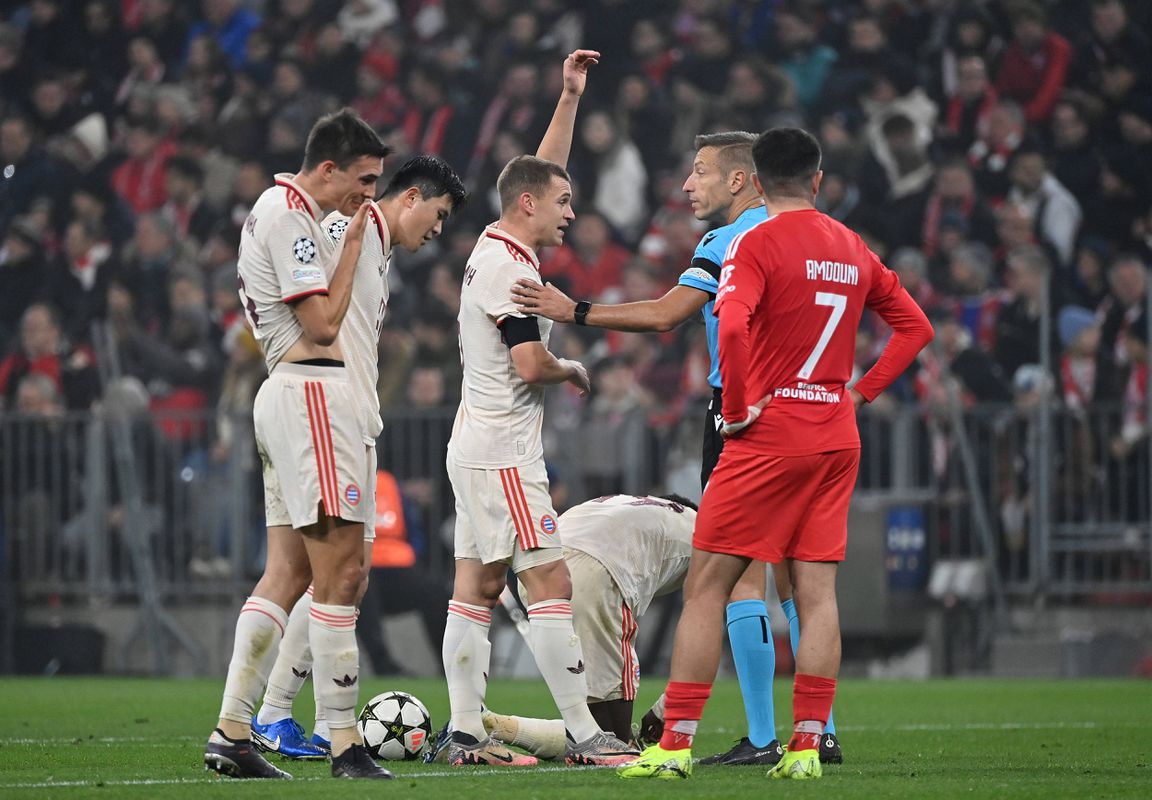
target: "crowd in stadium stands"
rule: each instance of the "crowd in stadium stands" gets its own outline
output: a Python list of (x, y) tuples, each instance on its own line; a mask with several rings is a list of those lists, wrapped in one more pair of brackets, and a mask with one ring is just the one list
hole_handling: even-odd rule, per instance
[[(101, 358), (146, 386), (152, 409), (205, 411), (248, 408), (264, 369), (239, 309), (234, 277), (239, 226), (275, 171), (297, 171), (307, 132), (318, 114), (352, 105), (396, 147), (393, 168), (415, 152), (442, 155), (466, 178), (473, 196), (433, 247), (394, 259), (390, 317), (381, 341), (381, 397), (386, 408), (453, 406), (461, 377), (454, 331), (460, 274), (481, 226), (498, 216), (494, 179), (510, 156), (535, 150), (558, 94), (558, 55), (582, 45), (603, 51), (584, 102), (571, 161), (578, 215), (565, 245), (545, 255), (542, 272), (577, 299), (614, 302), (657, 297), (674, 284), (702, 233), (681, 191), (698, 133), (798, 123), (818, 134), (826, 154), (819, 208), (856, 229), (895, 270), (938, 326), (937, 344), (891, 395), (897, 403), (936, 403), (944, 374), (956, 376), (967, 402), (1004, 401), (1035, 385), (1044, 294), (1051, 304), (1051, 382), (1067, 406), (1081, 409), (1102, 398), (1128, 403), (1132, 421), (1118, 454), (1145, 435), (1148, 327), (1144, 299), (1152, 244), (1152, 4), (1119, 0), (856, 0), (201, 0), (33, 0), (0, 4), (0, 165), (11, 165), (0, 182), (0, 410), (33, 412), (39, 403), (84, 410), (100, 395)], [(559, 421), (583, 414), (590, 424), (589, 459), (646, 425), (668, 425), (696, 412), (708, 393), (703, 325), (690, 324), (660, 337), (557, 327), (556, 345), (589, 364), (600, 393), (583, 407), (556, 389)], [(882, 347), (885, 331), (869, 323), (860, 336), (859, 367), (866, 369)]]

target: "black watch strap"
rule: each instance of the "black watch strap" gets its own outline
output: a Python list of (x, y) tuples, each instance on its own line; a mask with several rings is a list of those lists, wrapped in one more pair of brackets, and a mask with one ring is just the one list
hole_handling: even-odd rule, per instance
[(578, 301), (574, 310), (574, 321), (576, 325), (585, 326), (586, 324), (586, 318), (592, 306), (591, 301)]

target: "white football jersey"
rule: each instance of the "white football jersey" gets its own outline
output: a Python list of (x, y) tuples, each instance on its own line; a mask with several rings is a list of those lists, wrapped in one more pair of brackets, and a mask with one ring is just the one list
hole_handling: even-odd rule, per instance
[(304, 333), (290, 303), (314, 294), (328, 292), (328, 267), (334, 248), (320, 227), (321, 210), (316, 201), (294, 182), (291, 173), (275, 175), (275, 185), (264, 192), (256, 202), (242, 229), (238, 260), (239, 293), (244, 312), (262, 349), (270, 372), (290, 348)]
[[(545, 388), (524, 383), (516, 371), (508, 347), (504, 344), (500, 327), (508, 317), (524, 317), (512, 300), (511, 287), (519, 277), (540, 281), (538, 260), (530, 248), (492, 224), (485, 229), (471, 255), (464, 273), (458, 322), (463, 372), (461, 400), (448, 449), (460, 467), (494, 469), (525, 465), (543, 457), (541, 434)], [(539, 316), (537, 320), (543, 345), (547, 347), (553, 322)]]
[[(372, 445), (383, 429), (377, 390), (378, 372), (378, 342), (386, 311), (389, 294), (388, 273), (391, 254), (390, 234), (379, 207), (374, 203), (370, 203), (361, 252), (353, 279), (351, 301), (337, 338), (358, 405), (363, 414), (365, 444)], [(343, 245), (343, 237), (350, 219), (336, 211), (324, 219), (322, 227), (335, 251), (327, 269), (328, 281), (332, 279)]]
[(686, 575), (692, 551), (692, 538), (696, 516), (694, 509), (656, 497), (624, 495), (614, 495), (585, 502), (565, 512), (558, 520), (563, 546), (588, 554), (601, 563), (612, 577), (635, 616), (642, 616), (654, 598), (680, 589)]

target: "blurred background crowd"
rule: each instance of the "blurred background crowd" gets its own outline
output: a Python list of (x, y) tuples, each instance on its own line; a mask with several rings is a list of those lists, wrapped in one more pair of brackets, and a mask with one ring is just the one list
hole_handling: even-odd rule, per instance
[[(397, 148), (390, 169), (417, 152), (443, 156), (465, 177), (473, 198), (419, 255), (396, 254), (388, 322), (380, 343), (382, 405), (407, 423), (382, 437), (383, 464), (402, 473), (406, 492), (426, 509), (452, 507), (440, 461), (461, 380), (455, 329), (460, 274), (481, 227), (498, 215), (494, 179), (510, 156), (535, 150), (558, 95), (562, 56), (579, 45), (603, 51), (581, 107), (571, 163), (578, 215), (564, 246), (544, 254), (542, 273), (578, 299), (617, 302), (658, 297), (675, 283), (707, 226), (693, 219), (681, 189), (699, 132), (801, 124), (817, 134), (826, 152), (819, 208), (860, 232), (936, 323), (937, 342), (881, 403), (931, 409), (955, 390), (965, 406), (1045, 396), (1073, 411), (1117, 403), (1122, 422), (1103, 447), (1111, 459), (1143, 458), (1148, 396), (1146, 287), (1152, 240), (1152, 4), (1117, 0), (277, 0), (6, 0), (0, 14), (0, 414), (50, 415), (90, 409), (115, 384), (117, 401), (157, 413), (151, 430), (179, 469), (212, 469), (250, 450), (235, 443), (234, 413), (247, 414), (265, 367), (240, 313), (234, 273), (239, 226), (276, 171), (297, 171), (307, 133), (316, 116), (347, 104), (355, 108)], [(703, 325), (690, 323), (664, 335), (624, 334), (557, 326), (555, 348), (590, 365), (596, 390), (586, 404), (562, 389), (552, 391), (548, 440), (561, 488), (566, 460), (582, 463), (581, 495), (646, 488), (666, 478), (632, 462), (651, 463), (650, 431), (686, 429), (684, 449), (697, 452), (708, 368)], [(867, 319), (858, 342), (858, 368), (868, 369), (887, 338), (882, 325)]]

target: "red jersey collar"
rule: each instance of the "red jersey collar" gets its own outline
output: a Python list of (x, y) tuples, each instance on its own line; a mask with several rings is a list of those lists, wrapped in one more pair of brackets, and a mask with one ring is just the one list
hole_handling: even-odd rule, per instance
[(322, 218), (322, 212), (319, 205), (313, 197), (296, 183), (292, 173), (280, 173), (275, 175), (275, 184), (286, 189), (290, 206), (305, 210), (318, 223)]
[(539, 272), (539, 263), (533, 250), (505, 231), (498, 228), (496, 223), (486, 226), (484, 236), (489, 239), (497, 240), (503, 243), (512, 257), (516, 260), (528, 264)]

